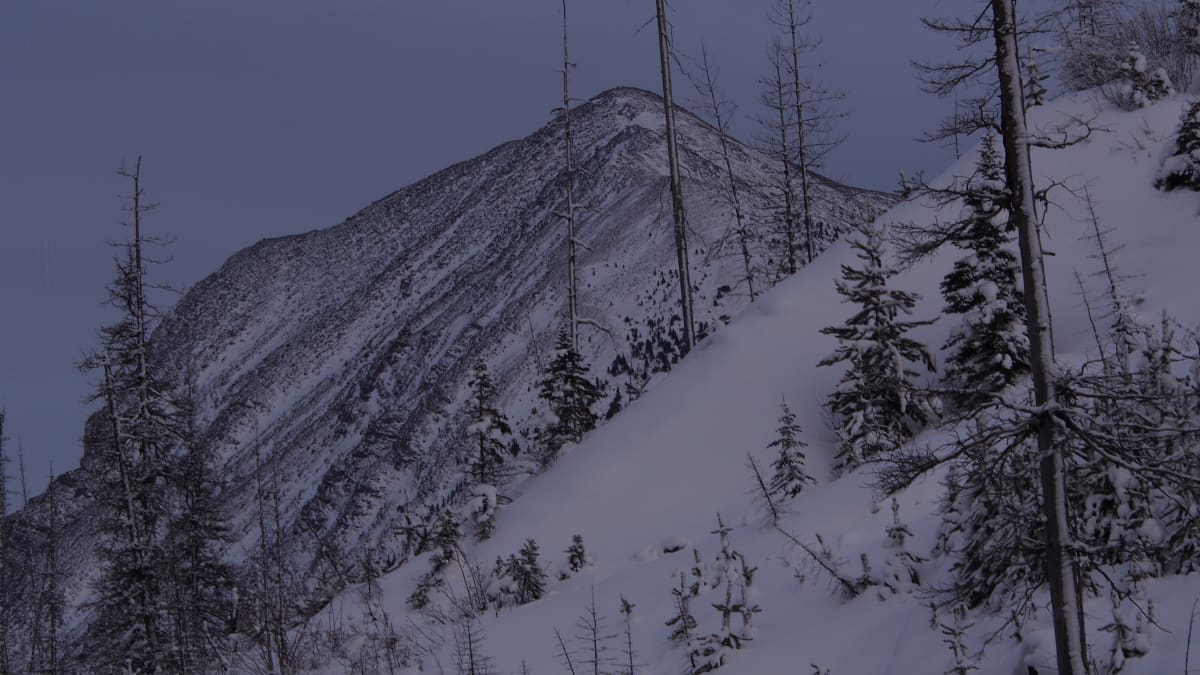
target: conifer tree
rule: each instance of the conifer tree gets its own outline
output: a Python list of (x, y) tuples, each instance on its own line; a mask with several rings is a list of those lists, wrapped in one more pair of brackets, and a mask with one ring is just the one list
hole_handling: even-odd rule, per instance
[(498, 492), (503, 478), (502, 473), (506, 452), (511, 441), (511, 427), (504, 413), (495, 407), (496, 389), (485, 364), (481, 361), (476, 364), (474, 374), (468, 385), (471, 390), (470, 413), (472, 417), (470, 431), (473, 442), (472, 452), (468, 459), (472, 484), (472, 514), (475, 520), (476, 537), (481, 540), (490, 538), (495, 526), (495, 515), (499, 500)]
[(812, 484), (816, 482), (805, 470), (805, 455), (802, 449), (808, 446), (798, 437), (802, 431), (785, 399), (780, 403), (781, 413), (777, 430), (778, 436), (767, 448), (777, 448), (777, 454), (772, 464), (773, 474), (768, 487), (771, 498), (790, 499), (799, 495), (807, 484)]
[(686, 644), (692, 639), (698, 624), (691, 612), (690, 603), (693, 593), (689, 590), (686, 580), (686, 573), (681, 572), (679, 576), (680, 583), (678, 587), (671, 590), (675, 609), (675, 614), (666, 622), (667, 626), (673, 628), (668, 638), (674, 642), (680, 642)]
[(169, 581), (171, 591), (170, 612), (173, 627), (174, 655), (172, 669), (179, 673), (204, 673), (210, 665), (220, 659), (233, 606), (233, 571), (222, 561), (220, 545), (227, 537), (228, 527), (218, 501), (220, 486), (214, 474), (212, 454), (200, 440), (196, 420), (194, 385), (189, 381), (187, 394), (179, 403), (179, 415), (184, 425), (184, 445), (182, 454), (173, 459), (170, 476), (174, 504), (168, 531), (164, 544), (164, 558), (170, 572)]
[(1185, 108), (1179, 127), (1173, 140), (1171, 153), (1162, 164), (1155, 185), (1158, 189), (1169, 191), (1180, 189), (1200, 190), (1200, 99), (1191, 101)]
[(100, 329), (101, 347), (80, 366), (85, 370), (101, 370), (102, 381), (92, 400), (103, 400), (111, 433), (99, 464), (98, 491), (103, 512), (103, 533), (99, 554), (104, 567), (96, 585), (96, 618), (89, 627), (90, 656), (98, 669), (125, 667), (146, 672), (169, 668), (170, 627), (165, 620), (168, 582), (161, 540), (167, 521), (167, 463), (171, 448), (180, 436), (165, 375), (151, 360), (149, 338), (157, 313), (148, 298), (145, 247), (154, 241), (142, 231), (142, 216), (155, 206), (146, 202), (141, 180), (140, 157), (132, 170), (122, 167), (117, 173), (131, 182), (131, 193), (127, 197), (131, 238), (122, 247), (123, 258), (116, 259), (116, 276), (109, 288), (110, 303), (119, 314), (117, 322)]
[(1029, 350), (1024, 328), (1024, 300), (1017, 281), (1019, 272), (1016, 255), (1010, 250), (1012, 236), (1007, 217), (1006, 197), (1001, 164), (993, 135), (984, 137), (976, 173), (967, 189), (965, 222), (954, 243), (969, 253), (957, 261), (941, 285), (947, 313), (963, 315), (963, 324), (953, 330), (944, 348), (948, 352), (944, 381), (953, 402), (959, 409), (969, 410), (1013, 384), (1029, 372)]
[(531, 538), (526, 540), (518, 554), (517, 563), (513, 571), (513, 579), (516, 589), (516, 599), (518, 604), (526, 604), (540, 599), (545, 594), (546, 574), (541, 564), (539, 548), (535, 540)]
[(475, 447), (470, 462), (472, 477), (475, 484), (499, 485), (504, 458), (512, 433), (511, 426), (505, 414), (495, 406), (497, 391), (485, 363), (481, 361), (476, 364), (473, 376), (469, 383), (471, 394), (470, 408), (472, 419), (470, 429)]
[(859, 308), (844, 326), (826, 327), (820, 332), (838, 338), (839, 345), (834, 354), (818, 363), (823, 367), (847, 362), (848, 368), (835, 392), (830, 395), (828, 405), (834, 416), (839, 443), (836, 467), (838, 471), (849, 471), (868, 461), (875, 460), (896, 449), (912, 436), (914, 429), (928, 421), (927, 403), (922, 399), (912, 381), (918, 374), (907, 363), (921, 364), (930, 371), (934, 370), (933, 358), (925, 346), (905, 335), (911, 329), (931, 322), (898, 321), (900, 314), (910, 314), (920, 296), (888, 287), (887, 282), (899, 272), (883, 262), (882, 231), (865, 227), (860, 237), (850, 241), (863, 265), (859, 268), (842, 265), (842, 279), (837, 281), (837, 292)]
[(579, 533), (572, 536), (572, 543), (564, 552), (567, 556), (567, 560), (562, 570), (559, 575), (560, 580), (564, 580), (581, 571), (585, 567), (591, 564), (591, 560), (586, 551), (582, 537)]
[(549, 409), (550, 417), (538, 436), (542, 446), (542, 466), (549, 466), (555, 462), (564, 445), (568, 443), (578, 443), (586, 433), (595, 427), (598, 417), (594, 410), (596, 403), (603, 397), (600, 387), (587, 377), (588, 367), (581, 354), (573, 349), (566, 332), (560, 332), (556, 342), (556, 352), (540, 384), (539, 396)]
[(633, 609), (637, 606), (622, 596), (620, 599), (620, 613), (623, 617), (624, 633), (625, 640), (624, 649), (624, 659), (622, 665), (628, 669), (619, 675), (636, 675), (636, 661), (637, 655), (634, 648), (633, 637)]
[(1029, 108), (1045, 105), (1048, 91), (1045, 85), (1046, 76), (1042, 72), (1038, 60), (1033, 58), (1032, 50), (1027, 58), (1025, 66), (1026, 77), (1025, 82), (1025, 105)]

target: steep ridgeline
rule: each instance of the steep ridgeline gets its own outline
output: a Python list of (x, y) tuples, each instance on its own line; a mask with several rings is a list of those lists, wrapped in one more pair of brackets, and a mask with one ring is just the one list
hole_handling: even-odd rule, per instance
[[(498, 386), (500, 405), (517, 427), (517, 442), (527, 449), (536, 420), (537, 381), (564, 315), (566, 263), (561, 205), (564, 178), (560, 129), (553, 123), (524, 139), (506, 144), (387, 196), (333, 228), (261, 242), (235, 255), (216, 273), (196, 285), (165, 319), (154, 338), (160, 359), (196, 368), (206, 440), (219, 456), (234, 537), (230, 557), (239, 560), (257, 541), (255, 467), (268, 462), (280, 487), (283, 526), (292, 533), (297, 564), (309, 566), (326, 557), (353, 562), (366, 545), (380, 549), (395, 563), (413, 554), (413, 529), (462, 496), (459, 464), (465, 443), (467, 384), (476, 361), (486, 361)], [(589, 206), (581, 212), (581, 314), (602, 328), (583, 327), (582, 348), (595, 376), (609, 381), (603, 410), (628, 379), (669, 368), (679, 358), (674, 255), (659, 97), (641, 90), (615, 89), (601, 94), (574, 111), (576, 150), (582, 160), (576, 198)], [(741, 259), (712, 253), (733, 219), (718, 190), (723, 177), (717, 133), (699, 118), (681, 111), (679, 122), (695, 270), (697, 321), (708, 333), (748, 301), (735, 287)], [(853, 226), (870, 221), (894, 199), (814, 177), (826, 243)], [(763, 187), (766, 158), (737, 144), (733, 156), (755, 224), (769, 222), (771, 213)]]

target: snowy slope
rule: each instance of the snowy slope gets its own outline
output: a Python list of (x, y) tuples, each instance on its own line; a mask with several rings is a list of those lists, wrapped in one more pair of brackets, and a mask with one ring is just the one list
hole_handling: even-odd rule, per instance
[[(575, 448), (500, 515), (496, 537), (465, 552), (488, 569), (493, 558), (515, 552), (526, 538), (535, 538), (555, 571), (572, 534), (581, 533), (596, 564), (575, 578), (551, 584), (548, 598), (482, 619), (488, 653), (501, 673), (518, 672), (522, 658), (537, 674), (566, 672), (555, 657), (554, 627), (570, 637), (593, 592), (613, 634), (620, 632), (619, 597), (635, 602), (634, 640), (643, 674), (681, 672), (684, 652), (667, 641), (671, 596), (679, 571), (691, 565), (694, 546), (710, 564), (717, 553), (716, 513), (737, 526), (733, 544), (760, 568), (754, 587), (763, 612), (756, 617), (757, 636), (723, 672), (744, 674), (809, 673), (813, 662), (837, 675), (944, 672), (951, 658), (931, 624), (927, 602), (917, 595), (882, 599), (873, 591), (844, 604), (821, 574), (756, 515), (745, 457), (751, 451), (765, 464), (781, 397), (786, 396), (804, 428), (810, 467), (821, 482), (794, 501), (783, 527), (811, 544), (821, 532), (851, 574), (859, 573), (859, 554), (866, 553), (876, 571), (884, 562), (890, 507), (875, 509), (866, 474), (830, 481), (833, 441), (820, 405), (841, 374), (839, 369), (815, 367), (835, 346), (818, 328), (841, 323), (851, 312), (833, 291), (840, 264), (854, 262), (851, 251), (841, 243), (741, 313), (668, 376), (662, 384)], [(1200, 287), (1198, 201), (1195, 193), (1160, 194), (1151, 187), (1160, 157), (1176, 124), (1183, 100), (1174, 99), (1134, 113), (1105, 110), (1095, 97), (1082, 95), (1030, 112), (1032, 125), (1049, 125), (1067, 114), (1097, 118), (1098, 132), (1085, 144), (1062, 151), (1036, 151), (1034, 161), (1041, 186), (1057, 180), (1076, 190), (1089, 187), (1113, 243), (1127, 245), (1117, 256), (1130, 294), (1143, 300), (1137, 310), (1151, 320), (1167, 308), (1187, 327), (1200, 322), (1194, 291)], [(1060, 359), (1079, 359), (1094, 345), (1072, 275), (1095, 272), (1083, 207), (1061, 190), (1047, 220), (1048, 276)], [(1189, 613), (1200, 586), (1193, 577), (1158, 580), (1150, 587), (1159, 624), (1149, 656), (1131, 662), (1124, 672), (1153, 673), (1182, 671)], [(1020, 644), (1004, 633), (988, 648), (980, 674), (1025, 675), (1026, 664), (1053, 673), (1053, 642), (1046, 616), (1040, 626), (1028, 626)], [(930, 557), (938, 521), (939, 484), (933, 476), (900, 496), (900, 516), (914, 531), (908, 550)], [(942, 306), (937, 284), (960, 253), (950, 249), (896, 277), (895, 286), (923, 294), (916, 318), (936, 318)], [(389, 607), (401, 624), (408, 613), (404, 601), (423, 565), (408, 565), (382, 581)], [(1106, 599), (1087, 607), (1091, 643), (1097, 656), (1106, 654), (1112, 638), (1098, 629), (1110, 617)], [(907, 202), (883, 216), (882, 222), (929, 222), (938, 214), (928, 205)], [(717, 630), (716, 593), (692, 602), (702, 633)], [(916, 335), (934, 348), (943, 344), (955, 320), (944, 318)], [(949, 560), (934, 559), (919, 568), (926, 585), (948, 581)], [(999, 624), (993, 617), (974, 617), (973, 645)], [(975, 158), (966, 156), (942, 180), (971, 174)], [(449, 643), (435, 660), (454, 673)], [(663, 546), (683, 542), (690, 548), (664, 555)], [(353, 594), (336, 606), (354, 607)], [(428, 658), (426, 671), (442, 672)]]
[[(366, 546), (383, 549), (397, 561), (405, 556), (399, 530), (411, 519), (419, 521), (457, 497), (466, 381), (476, 360), (486, 360), (500, 389), (499, 403), (520, 430), (529, 431), (539, 371), (564, 314), (565, 228), (554, 212), (561, 209), (564, 179), (560, 127), (551, 123), (523, 139), (512, 141), (386, 196), (334, 227), (258, 243), (232, 257), (220, 270), (198, 284), (171, 310), (153, 337), (155, 358), (180, 370), (188, 363), (197, 373), (204, 442), (216, 452), (233, 534), (228, 557), (237, 562), (256, 542), (253, 514), (256, 456), (275, 459), (283, 494), (282, 519), (291, 536), (295, 563), (305, 569), (318, 555), (314, 531), (339, 560), (354, 562)], [(596, 376), (611, 380), (610, 398), (625, 378), (607, 373), (615, 358), (645, 346), (652, 360), (678, 361), (674, 260), (662, 125), (662, 100), (649, 92), (622, 87), (602, 93), (573, 110), (576, 156), (582, 168), (575, 197), (589, 206), (580, 213), (582, 313), (608, 331), (586, 331), (583, 348)], [(732, 219), (717, 190), (722, 178), (718, 134), (690, 112), (678, 114), (691, 228), (697, 319), (711, 332), (747, 301), (733, 291), (738, 262), (730, 256), (710, 258)], [(71, 601), (85, 599), (95, 530), (87, 470), (99, 447), (86, 441), (83, 470), (62, 480), (63, 517), (75, 528), (66, 556)], [(828, 239), (873, 217), (896, 200), (890, 195), (850, 188), (814, 175), (816, 219), (827, 227)], [(761, 179), (767, 160), (761, 153), (735, 143), (733, 164), (745, 181), (743, 198), (752, 217), (763, 223), (770, 217)], [(21, 522), (35, 522), (44, 502), (36, 500)]]

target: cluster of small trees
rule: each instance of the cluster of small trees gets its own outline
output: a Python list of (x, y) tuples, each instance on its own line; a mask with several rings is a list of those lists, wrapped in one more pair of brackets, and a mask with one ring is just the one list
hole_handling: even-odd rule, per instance
[[(719, 536), (720, 549), (712, 566), (704, 562), (698, 549), (693, 549), (694, 565), (678, 573), (679, 585), (671, 590), (676, 613), (665, 623), (671, 630), (668, 638), (685, 648), (687, 656), (686, 673), (697, 675), (714, 671), (726, 665), (731, 656), (754, 637), (753, 616), (763, 610), (754, 601), (751, 589), (757, 568), (749, 565), (744, 555), (732, 547), (730, 535), (733, 529), (727, 526), (718, 514), (718, 528), (711, 533)], [(706, 633), (700, 630), (701, 623), (692, 612), (692, 601), (715, 592), (719, 598), (710, 604), (721, 619), (717, 630)]]

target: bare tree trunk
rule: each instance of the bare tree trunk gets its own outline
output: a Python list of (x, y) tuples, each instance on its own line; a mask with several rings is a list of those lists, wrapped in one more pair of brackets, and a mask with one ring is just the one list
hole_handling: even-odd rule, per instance
[(9, 610), (7, 606), (5, 590), (6, 586), (8, 551), (7, 522), (8, 506), (7, 494), (8, 476), (7, 470), (8, 464), (8, 456), (4, 447), (4, 426), (5, 416), (4, 411), (0, 409), (0, 673), (6, 674), (10, 672), (9, 665), (8, 624)]
[(784, 75), (785, 57), (782, 44), (775, 42), (771, 55), (774, 77), (770, 84), (771, 90), (764, 95), (767, 105), (778, 115), (778, 121), (773, 130), (779, 137), (770, 141), (777, 146), (775, 152), (779, 165), (778, 186), (783, 198), (783, 217), (785, 244), (785, 260), (784, 273), (788, 275), (795, 274), (798, 269), (798, 261), (796, 251), (796, 208), (792, 172), (792, 154), (789, 136), (788, 108)]
[(671, 190), (674, 230), (680, 287), (680, 307), (683, 324), (684, 347), (688, 352), (695, 346), (695, 333), (693, 303), (688, 258), (686, 223), (677, 142), (674, 105), (671, 81), (671, 55), (665, 7), (665, 0), (656, 0), (660, 58)]
[(576, 170), (573, 149), (573, 137), (570, 117), (569, 70), (572, 64), (569, 59), (568, 38), (567, 0), (562, 0), (562, 15), (563, 19), (562, 106), (560, 110), (564, 132), (565, 175), (566, 179), (565, 194), (565, 212), (559, 215), (567, 221), (568, 235), (568, 289), (569, 333), (572, 349), (579, 352), (578, 333), (579, 318), (578, 305), (577, 240), (576, 229), (574, 183)]
[(720, 99), (717, 93), (714, 73), (706, 49), (702, 48), (702, 68), (704, 80), (699, 85), (702, 94), (708, 98), (710, 107), (721, 145), (721, 154), (725, 169), (727, 199), (734, 211), (736, 232), (750, 300), (752, 303), (757, 297), (751, 248), (751, 234), (746, 222), (746, 215), (742, 207), (737, 178), (733, 168), (727, 121), (724, 116)]
[(803, 107), (802, 87), (799, 57), (801, 49), (798, 33), (799, 22), (796, 15), (795, 0), (788, 0), (787, 16), (790, 45), (791, 69), (794, 99), (797, 148), (801, 186), (801, 198), (806, 240), (807, 261), (811, 263), (814, 258), (814, 236), (811, 209), (811, 194), (809, 182), (809, 156), (805, 125), (805, 115)]
[(45, 591), (46, 597), (46, 629), (47, 665), (50, 673), (58, 673), (60, 668), (58, 639), (63, 625), (64, 602), (58, 552), (61, 538), (59, 516), (54, 479), (53, 465), (51, 464), (50, 481), (47, 487), (48, 516), (47, 531), (45, 546), (46, 576)]
[(1016, 12), (1013, 0), (991, 0), (993, 15), (993, 32), (1000, 85), (1002, 135), (1005, 148), (1006, 177), (1011, 197), (1011, 217), (1018, 234), (1025, 291), (1026, 314), (1035, 402), (1041, 412), (1037, 418), (1043, 509), (1046, 520), (1046, 557), (1059, 675), (1087, 675), (1086, 640), (1075, 563), (1070, 547), (1071, 538), (1067, 510), (1065, 462), (1061, 448), (1056, 445), (1056, 424), (1052, 411), (1056, 401), (1053, 356), (1042, 253), (1035, 214), (1028, 131), (1026, 127), (1016, 28)]

